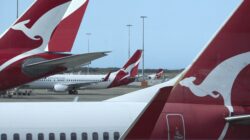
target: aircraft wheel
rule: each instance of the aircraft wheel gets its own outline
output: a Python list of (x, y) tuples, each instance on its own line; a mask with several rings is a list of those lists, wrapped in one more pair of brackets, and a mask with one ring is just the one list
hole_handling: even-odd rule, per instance
[(69, 95), (72, 95), (73, 93), (72, 89), (71, 91), (70, 89), (68, 92)]
[(74, 94), (77, 95), (78, 95), (78, 91), (76, 90), (74, 90)]

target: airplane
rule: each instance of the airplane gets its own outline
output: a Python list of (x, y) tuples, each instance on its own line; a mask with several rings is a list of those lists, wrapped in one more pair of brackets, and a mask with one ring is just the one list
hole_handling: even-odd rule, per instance
[(69, 139), (74, 140), (78, 139), (87, 140), (87, 139), (94, 140), (100, 139), (105, 140), (110, 140), (126, 139), (130, 140), (139, 139), (177, 139), (181, 140), (188, 139), (238, 139), (250, 139), (249, 127), (250, 117), (250, 89), (249, 84), (250, 78), (249, 74), (250, 66), (250, 0), (242, 0), (230, 17), (213, 39), (199, 55), (191, 65), (175, 78), (161, 84), (157, 85), (100, 102), (62, 102), (58, 103), (54, 102), (46, 103), (0, 103), (0, 112), (2, 112), (0, 118), (0, 137), (4, 140), (11, 137), (15, 140), (24, 139), (30, 139), (34, 138), (40, 140), (47, 139), (52, 140), (57, 139), (62, 140)]
[(163, 69), (159, 69), (155, 74), (148, 75), (147, 78), (150, 79), (161, 79), (164, 75), (164, 70)]
[(123, 85), (126, 85), (134, 81), (136, 76), (138, 72), (138, 68), (142, 52), (142, 50), (137, 50), (134, 54), (127, 62), (122, 68), (115, 72), (111, 72), (106, 75), (77, 75), (59, 74), (48, 77), (46, 77), (36, 81), (20, 86), (16, 91), (17, 93), (19, 89), (48, 89), (57, 92), (63, 92), (68, 91), (69, 94), (78, 94), (77, 88), (78, 89), (98, 89), (111, 88)]
[[(107, 55), (107, 52), (98, 52), (74, 55), (69, 53), (72, 47), (82, 19), (88, 4), (88, 0), (59, 0), (55, 1), (39, 0), (34, 2), (28, 10), (9, 28), (0, 36), (0, 81), (1, 79), (0, 88), (1, 94), (6, 94), (6, 91), (29, 82), (73, 68), (90, 62), (91, 61)], [(62, 37), (64, 41), (61, 41)]]

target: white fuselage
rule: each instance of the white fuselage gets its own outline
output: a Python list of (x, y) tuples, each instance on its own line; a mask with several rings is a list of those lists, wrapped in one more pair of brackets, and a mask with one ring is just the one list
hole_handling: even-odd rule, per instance
[(110, 140), (114, 140), (114, 132), (119, 133), (120, 136), (123, 135), (139, 114), (146, 104), (142, 102), (140, 103), (127, 103), (123, 102), (119, 103), (102, 102), (88, 103), (80, 103), (74, 102), (76, 103), (0, 103), (0, 112), (2, 112), (0, 122), (0, 134), (7, 134), (8, 139), (13, 138), (13, 134), (18, 134), (21, 140), (26, 139), (26, 136), (29, 132), (32, 136), (33, 140), (37, 140), (39, 134), (44, 135), (44, 139), (47, 140), (49, 139), (49, 134), (52, 133), (55, 135), (55, 139), (60, 139), (60, 134), (62, 133), (66, 134), (66, 139), (69, 140), (71, 139), (71, 134), (74, 133), (77, 135), (77, 139), (81, 139), (83, 133), (88, 134), (88, 140), (92, 140), (93, 133), (97, 133), (100, 140), (102, 140), (104, 132), (108, 133)]
[(98, 135), (98, 140), (104, 140), (104, 134), (108, 134), (109, 140), (115, 140), (114, 132), (120, 136), (124, 136), (138, 119), (142, 114), (145, 109), (154, 98), (162, 87), (173, 86), (177, 78), (176, 79), (154, 86), (137, 91), (100, 102), (58, 102), (50, 103), (46, 102), (30, 103), (0, 103), (0, 135), (5, 135), (9, 138), (13, 138), (14, 134), (19, 135), (20, 140), (26, 139), (26, 134), (32, 135), (33, 140), (38, 140), (38, 136), (39, 134), (44, 136), (44, 140), (48, 140), (50, 134), (54, 135), (56, 140), (60, 139), (61, 134), (66, 134), (66, 140), (70, 140), (72, 134), (76, 134), (77, 139), (82, 139), (82, 134), (88, 134), (88, 140), (94, 140), (93, 135)]
[(113, 80), (112, 75), (110, 75), (110, 77), (107, 81), (103, 81), (106, 76), (107, 75), (67, 75), (59, 74), (61, 75), (56, 75), (44, 78), (41, 79), (27, 84), (23, 87), (25, 88), (32, 89), (46, 89), (53, 90), (56, 84), (57, 85), (66, 85), (77, 84), (81, 84), (84, 86), (80, 87), (84, 89), (87, 88), (106, 88), (110, 85)]

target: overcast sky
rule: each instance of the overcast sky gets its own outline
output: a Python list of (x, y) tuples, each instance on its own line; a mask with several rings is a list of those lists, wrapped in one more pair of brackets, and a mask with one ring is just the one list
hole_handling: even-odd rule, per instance
[[(186, 67), (191, 62), (207, 43), (223, 23), (232, 13), (239, 4), (240, 4), (241, 0), (90, 0), (90, 2), (73, 48), (73, 53), (83, 53), (87, 52), (87, 41), (86, 32), (92, 32), (90, 47), (90, 51), (112, 51), (109, 56), (106, 57), (93, 62), (91, 66), (96, 67), (120, 67), (127, 61), (128, 55), (128, 31), (127, 24), (132, 24), (131, 33), (131, 54), (137, 49), (142, 48), (142, 21), (140, 18), (141, 15), (145, 15), (149, 17), (145, 20), (145, 68), (151, 68), (178, 69)], [(0, 0), (0, 33), (4, 32), (14, 21), (16, 17), (16, 0)], [(20, 4), (20, 13), (24, 12), (33, 2), (35, 0), (19, 0)]]

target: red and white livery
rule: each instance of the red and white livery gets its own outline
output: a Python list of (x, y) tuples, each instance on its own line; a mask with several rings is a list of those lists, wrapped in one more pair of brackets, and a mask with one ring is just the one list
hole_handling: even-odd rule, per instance
[(72, 47), (84, 13), (88, 4), (88, 0), (36, 0), (32, 6), (5, 32), (0, 37), (0, 91), (4, 91), (40, 78), (61, 72), (70, 68), (84, 64), (94, 59), (96, 59), (106, 55), (105, 53), (97, 53), (77, 55), (62, 53), (70, 51)]
[(141, 56), (142, 52), (141, 50), (137, 50), (134, 54), (122, 68), (115, 72), (111, 72), (106, 75), (77, 75), (59, 74), (48, 77), (43, 78), (39, 80), (23, 85), (18, 88), (33, 89), (46, 89), (51, 90), (57, 92), (64, 92), (68, 91), (70, 95), (71, 94), (78, 94), (77, 90), (80, 89), (100, 89), (111, 88), (119, 86), (126, 85), (132, 82), (134, 82), (135, 78), (138, 73), (138, 69)]
[(3, 112), (0, 117), (0, 135), (9, 137), (18, 136), (23, 140), (30, 134), (35, 137), (40, 137), (44, 136), (48, 140), (50, 135), (60, 139), (66, 136), (68, 140), (73, 137), (85, 139), (118, 139), (120, 135), (120, 139), (177, 139), (181, 140), (188, 139), (228, 139), (243, 140), (250, 139), (250, 93), (249, 95), (250, 88), (249, 84), (250, 78), (249, 72), (250, 66), (250, 0), (244, 0), (239, 6), (220, 31), (196, 59), (193, 64), (177, 77), (167, 82), (151, 87), (101, 102), (71, 103), (0, 103), (0, 112)]
[(152, 74), (147, 76), (149, 80), (150, 78), (150, 80), (153, 79), (154, 80), (163, 78), (164, 76), (164, 70), (163, 69), (159, 69), (155, 74)]

